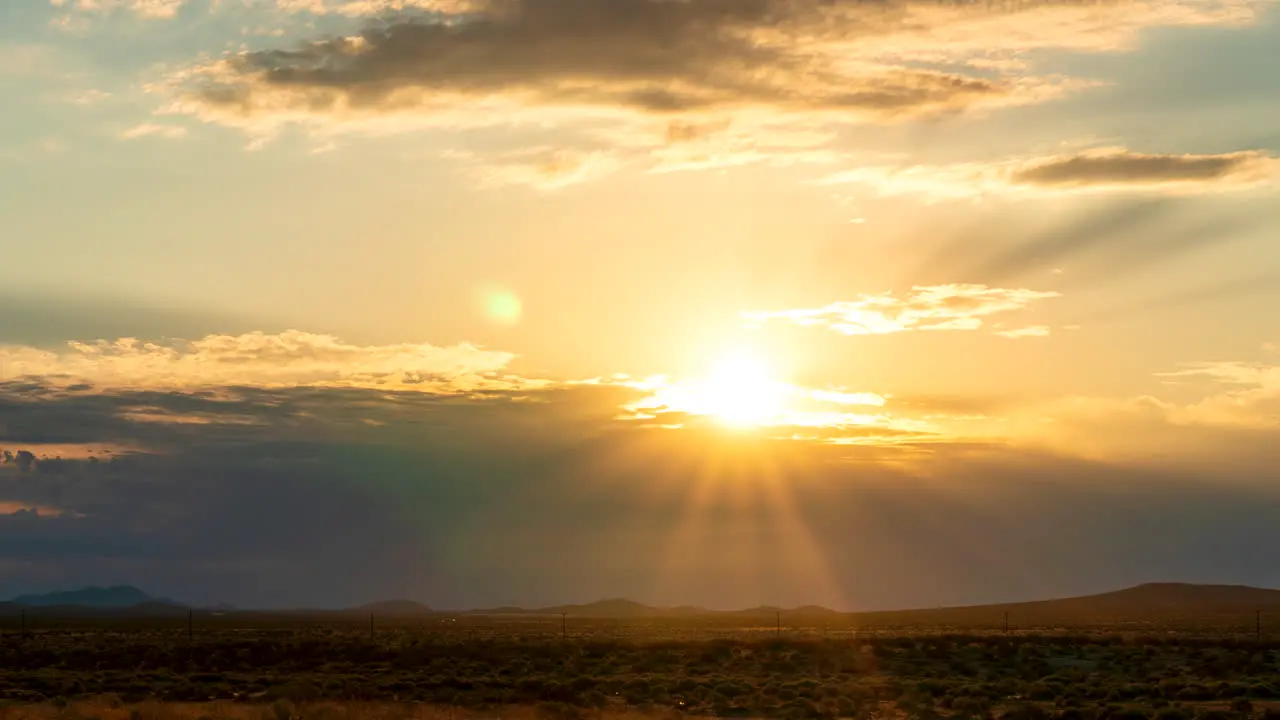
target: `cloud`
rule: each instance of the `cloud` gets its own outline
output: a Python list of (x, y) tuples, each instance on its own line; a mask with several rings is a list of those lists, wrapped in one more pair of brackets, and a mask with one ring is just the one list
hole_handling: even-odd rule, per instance
[(485, 0), (469, 3), (428, 3), (430, 11), (411, 10), (422, 3), (362, 2), (370, 10), (401, 10), (357, 35), (316, 40), (292, 48), (246, 52), (178, 72), (162, 88), (176, 97), (167, 109), (262, 135), (295, 124), (322, 131), (394, 132), (443, 125), (507, 124), (536, 112), (553, 121), (647, 116), (682, 118), (768, 112), (787, 117), (822, 117), (829, 123), (886, 122), (1043, 101), (1082, 84), (1072, 79), (1002, 72), (1009, 55), (1034, 48), (1059, 47), (1100, 51), (1126, 48), (1141, 29), (1155, 25), (1238, 24), (1252, 21), (1258, 9), (1248, 2), (1230, 0), (1193, 4), (1169, 1), (1094, 3), (1031, 2), (1012, 5), (896, 0), (868, 4), (854, 0), (695, 0), (687, 3), (646, 0)]
[(121, 133), (120, 138), (128, 140), (149, 137), (155, 137), (167, 139), (179, 139), (186, 136), (188, 130), (184, 127), (151, 123), (143, 123), (127, 129)]
[(1075, 154), (1024, 158), (988, 163), (962, 163), (945, 165), (870, 166), (834, 173), (820, 180), (820, 184), (860, 184), (881, 195), (923, 195), (938, 198), (964, 199), (993, 194), (1035, 196), (1069, 193), (1100, 193), (1131, 192), (1185, 194), (1245, 190), (1280, 180), (1280, 160), (1262, 151), (1247, 151), (1219, 154), (1145, 154), (1121, 148), (1100, 148)]
[(1119, 149), (1096, 151), (1078, 155), (1048, 158), (1019, 168), (1012, 173), (1009, 180), (1012, 184), (1054, 187), (1114, 189), (1128, 187), (1156, 187), (1194, 185), (1251, 185), (1277, 179), (1280, 175), (1280, 161), (1261, 151), (1252, 151), (1213, 155), (1177, 155), (1143, 154)]
[[(150, 19), (170, 19), (175, 18), (187, 0), (57, 0), (52, 3), (55, 7), (66, 7), (77, 13), (105, 14), (122, 10), (128, 11), (140, 17)], [(68, 15), (63, 20), (70, 20)]]
[(39, 516), (54, 517), (58, 517), (64, 515), (65, 511), (60, 508), (49, 506), (36, 505), (25, 503), (12, 501), (0, 500), (0, 516), (9, 515), (15, 515), (21, 513), (28, 513)]
[(1050, 335), (1050, 327), (1042, 325), (1038, 325), (997, 331), (996, 334), (1000, 336), (1013, 339), (1035, 337), (1044, 337)]
[[(819, 602), (849, 608), (925, 606), (1076, 594), (1158, 579), (1274, 585), (1275, 563), (1250, 550), (1279, 539), (1274, 425), (1177, 420), (1184, 406), (1156, 398), (1038, 402), (1034, 399), (891, 395), (846, 388), (800, 389), (813, 404), (804, 410), (848, 419), (760, 432), (724, 432), (690, 412), (658, 407), (654, 423), (618, 420), (619, 410), (652, 393), (619, 381), (497, 386), (460, 394), (451, 382), (427, 387), (366, 383), (345, 373), (394, 367), (473, 367), (472, 360), (441, 362), (421, 346), (356, 346), (320, 336), (252, 335), (212, 337), (160, 351), (139, 345), (87, 354), (142, 355), (145, 363), (91, 364), (87, 375), (128, 380), (85, 387), (56, 374), (0, 382), (0, 597), (72, 585), (130, 582), (156, 594), (199, 603), (229, 601), (244, 606), (345, 606), (387, 597), (413, 597), (442, 608), (583, 601), (620, 595), (660, 604), (697, 603), (720, 607)], [(1206, 397), (1275, 387), (1268, 364), (1216, 363), (1177, 368), (1167, 381), (1206, 383)], [(940, 297), (916, 290), (899, 302), (973, 310), (992, 302), (954, 288)], [(79, 361), (46, 362), (34, 369), (55, 372), (79, 369)], [(930, 314), (916, 325), (956, 319)], [(333, 565), (353, 568), (336, 581)], [(1278, 414), (1256, 404), (1258, 419)], [(962, 421), (978, 432), (952, 431)]]
[[(0, 596), (86, 583), (132, 582), (155, 594), (201, 603), (228, 601), (244, 606), (344, 606), (386, 597), (414, 597), (443, 608), (583, 601), (618, 595), (669, 605), (693, 602), (719, 607), (818, 602), (844, 607), (903, 607), (1078, 594), (1156, 578), (1274, 584), (1274, 563), (1250, 549), (1280, 541), (1274, 519), (1280, 505), (1274, 473), (1251, 480), (1237, 438), (1223, 443), (1213, 474), (1030, 450), (992, 442), (917, 443), (868, 427), (882, 443), (778, 442), (698, 428), (672, 432), (616, 421), (616, 409), (636, 391), (616, 386), (584, 385), (471, 397), (320, 387), (239, 390), (236, 394), (165, 390), (76, 391), (5, 383), (0, 395), (0, 445), (22, 448), (24, 439), (58, 432), (139, 444), (143, 449), (98, 460), (37, 458), (24, 474), (14, 463), (0, 463), (0, 497), (5, 508), (59, 508), (58, 517), (26, 512), (0, 516)], [(155, 423), (130, 415), (139, 406), (175, 415), (199, 412), (251, 417), (254, 423)], [(335, 580), (335, 563), (352, 569)]]
[(327, 12), (326, 3), (322, 0), (276, 0), (276, 8), (282, 11), (290, 13), (299, 12), (308, 12), (321, 15)]
[(349, 16), (368, 16), (394, 12), (418, 10), (452, 14), (466, 11), (472, 7), (472, 3), (462, 0), (328, 0), (275, 0), (276, 9), (289, 13), (306, 12), (316, 15), (335, 14)]
[(464, 151), (449, 151), (445, 156), (464, 161), (482, 186), (497, 187), (516, 185), (526, 186), (545, 191), (556, 190), (603, 177), (615, 171), (619, 165), (618, 159), (605, 151), (590, 152), (540, 146), (511, 152), (488, 158)]
[(83, 106), (94, 105), (109, 99), (112, 95), (111, 93), (95, 89), (90, 89), (68, 97), (66, 101), (72, 104)]
[(493, 383), (518, 382), (499, 373), (513, 358), (513, 354), (482, 349), (466, 344), (443, 347), (426, 344), (401, 344), (377, 346), (355, 346), (332, 336), (293, 331), (274, 334), (257, 332), (238, 335), (211, 335), (192, 341), (164, 345), (130, 338), (90, 343), (70, 342), (65, 350), (53, 351), (21, 346), (0, 346), (0, 367), (5, 368), (5, 377), (24, 376), (63, 378), (63, 384), (90, 383), (96, 386), (170, 388), (177, 387), (331, 385), (441, 390), (445, 388), (470, 389)]
[(186, 0), (133, 0), (129, 8), (141, 16), (151, 18), (171, 18), (175, 16)]
[(997, 288), (974, 284), (948, 284), (933, 286), (918, 286), (903, 297), (895, 297), (890, 293), (860, 295), (854, 300), (836, 302), (824, 307), (760, 312), (744, 312), (743, 317), (754, 324), (779, 321), (805, 326), (823, 327), (848, 335), (875, 335), (928, 330), (976, 330), (982, 328), (986, 316), (1019, 310), (1036, 301), (1058, 297), (1058, 292)]
[(1171, 415), (1176, 422), (1218, 424), (1259, 428), (1280, 428), (1280, 365), (1231, 361), (1192, 363), (1179, 370), (1160, 373), (1158, 377), (1177, 382), (1182, 381), (1208, 383), (1215, 391), (1196, 403), (1179, 409)]

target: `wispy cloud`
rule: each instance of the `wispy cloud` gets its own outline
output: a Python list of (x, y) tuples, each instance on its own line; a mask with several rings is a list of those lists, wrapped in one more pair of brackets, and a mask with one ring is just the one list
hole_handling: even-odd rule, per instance
[(95, 105), (109, 99), (112, 95), (111, 93), (95, 89), (90, 89), (67, 97), (66, 101), (72, 104), (82, 106)]
[(1065, 193), (1154, 192), (1165, 193), (1202, 193), (1248, 189), (1280, 180), (1280, 160), (1262, 151), (1247, 151), (1219, 154), (1157, 154), (1141, 153), (1121, 148), (1101, 148), (1075, 154), (1024, 158), (988, 163), (964, 163), (945, 165), (871, 166), (834, 173), (821, 180), (821, 184), (861, 184), (881, 195), (919, 195), (947, 198), (970, 198), (990, 194), (1014, 194), (1035, 195)]
[(128, 128), (120, 134), (120, 138), (128, 140), (150, 137), (154, 137), (166, 139), (181, 139), (187, 135), (187, 128), (180, 126), (159, 124), (153, 123), (144, 123)]
[(0, 516), (24, 513), (47, 517), (59, 517), (65, 514), (65, 510), (49, 505), (38, 505), (24, 502), (0, 500)]
[(99, 14), (125, 10), (144, 18), (157, 19), (170, 19), (176, 16), (187, 0), (51, 0), (51, 5), (79, 13), (95, 13)]
[(1179, 411), (1174, 417), (1184, 422), (1198, 422), (1272, 428), (1280, 428), (1280, 365), (1231, 361), (1190, 363), (1181, 369), (1157, 374), (1168, 381), (1207, 383), (1213, 389), (1212, 393), (1200, 401)]
[(556, 190), (603, 177), (615, 171), (621, 163), (614, 155), (601, 151), (579, 151), (571, 149), (540, 146), (502, 154), (495, 157), (488, 157), (465, 151), (449, 151), (444, 156), (465, 162), (473, 175), (482, 186), (495, 187), (520, 185), (546, 191)]
[(412, 10), (420, 10), (451, 14), (467, 11), (477, 4), (466, 0), (275, 0), (275, 8), (288, 13), (306, 12), (315, 15), (333, 14), (357, 17)]
[(916, 287), (899, 298), (890, 293), (860, 295), (852, 300), (836, 302), (824, 307), (742, 313), (745, 319), (753, 323), (783, 322), (803, 326), (823, 327), (848, 335), (875, 335), (917, 331), (976, 330), (982, 327), (987, 316), (1022, 309), (1034, 302), (1059, 296), (1058, 292), (999, 288), (975, 284), (949, 284), (944, 285)]
[(289, 331), (277, 334), (213, 335), (189, 342), (163, 344), (126, 339), (88, 343), (72, 342), (61, 352), (28, 347), (0, 346), (0, 370), (5, 378), (27, 376), (60, 380), (62, 384), (87, 383), (103, 387), (152, 388), (239, 386), (277, 387), (302, 385), (372, 387), (431, 390), (467, 389), (491, 384), (516, 385), (520, 380), (498, 376), (514, 356), (510, 353), (486, 350), (467, 344), (443, 347), (426, 344), (363, 346), (346, 343), (333, 336)]
[(997, 331), (996, 334), (1003, 337), (1014, 339), (1036, 337), (1044, 337), (1050, 335), (1050, 327), (1042, 325), (1038, 325)]

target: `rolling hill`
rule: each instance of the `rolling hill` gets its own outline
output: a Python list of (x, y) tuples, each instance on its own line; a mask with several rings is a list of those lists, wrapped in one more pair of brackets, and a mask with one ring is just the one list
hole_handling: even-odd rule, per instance
[(1280, 613), (1280, 590), (1244, 586), (1177, 583), (1150, 583), (1101, 594), (1035, 601), (987, 605), (849, 613), (811, 605), (794, 608), (756, 607), (739, 610), (717, 611), (685, 606), (677, 608), (652, 607), (628, 600), (612, 599), (581, 605), (567, 605), (537, 608), (507, 607), (458, 613), (478, 615), (565, 615), (584, 618), (671, 618), (738, 620), (745, 622), (763, 622), (779, 613), (793, 623), (799, 620), (817, 623), (849, 622), (853, 623), (990, 625), (1002, 622), (1006, 613), (1016, 622), (1080, 624), (1209, 618), (1225, 616), (1242, 617), (1259, 611)]
[(34, 594), (22, 595), (12, 599), (11, 604), (29, 607), (74, 607), (97, 608), (127, 608), (152, 603), (174, 604), (168, 601), (154, 597), (133, 586), (123, 585), (107, 587), (86, 587), (76, 590), (51, 592), (46, 594)]
[[(895, 626), (912, 625), (992, 626), (1001, 624), (1006, 616), (1014, 626), (1091, 625), (1225, 619), (1239, 623), (1252, 620), (1255, 611), (1280, 616), (1280, 590), (1244, 586), (1177, 583), (1149, 583), (1107, 593), (1056, 599), (990, 605), (848, 613), (813, 605), (794, 608), (757, 607), (738, 610), (719, 611), (690, 606), (656, 607), (621, 598), (608, 599), (590, 603), (531, 608), (508, 606), (457, 612), (441, 613), (419, 602), (401, 599), (371, 603), (344, 610), (288, 610), (266, 611), (224, 609), (221, 614), (265, 616), (319, 615), (354, 613), (407, 617), (446, 614), (453, 617), (474, 616), (564, 615), (576, 618), (631, 620), (667, 620), (679, 622), (722, 622), (770, 626), (779, 613), (784, 624), (833, 626), (842, 624)], [(165, 615), (187, 611), (186, 606), (153, 597), (130, 585), (105, 588), (92, 587), (43, 595), (25, 595), (0, 605), (0, 612), (6, 615), (21, 608), (41, 608), (43, 612), (100, 614)]]

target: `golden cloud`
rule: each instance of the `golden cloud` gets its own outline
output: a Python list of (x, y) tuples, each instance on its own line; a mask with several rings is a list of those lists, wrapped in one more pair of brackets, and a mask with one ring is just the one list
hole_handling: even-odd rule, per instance
[(120, 134), (120, 138), (128, 140), (150, 137), (155, 137), (167, 139), (179, 139), (186, 136), (187, 132), (185, 127), (152, 123), (143, 123), (127, 129)]
[(18, 501), (8, 501), (0, 500), (0, 516), (13, 515), (20, 513), (30, 513), (46, 517), (59, 517), (65, 515), (66, 511), (55, 506), (34, 504)]
[(743, 318), (752, 323), (761, 324), (778, 321), (802, 326), (823, 327), (848, 335), (876, 335), (929, 330), (976, 330), (982, 328), (986, 316), (1022, 309), (1036, 301), (1060, 296), (1058, 292), (1017, 289), (996, 288), (978, 284), (948, 284), (933, 286), (917, 286), (901, 298), (889, 293), (860, 295), (853, 300), (836, 302), (824, 307), (743, 313)]
[(1207, 383), (1215, 390), (1196, 403), (1178, 409), (1170, 415), (1174, 421), (1191, 424), (1203, 423), (1264, 428), (1280, 428), (1280, 366), (1263, 363), (1249, 363), (1234, 361), (1222, 361), (1191, 364), (1179, 370), (1157, 374), (1162, 378), (1169, 380)]
[(173, 388), (247, 386), (270, 387), (307, 385), (369, 387), (439, 391), (464, 390), (494, 386), (510, 387), (533, 382), (500, 374), (514, 356), (510, 353), (482, 349), (467, 343), (445, 347), (423, 344), (404, 344), (364, 346), (346, 343), (331, 335), (288, 331), (276, 334), (211, 335), (198, 340), (175, 344), (158, 344), (130, 338), (90, 343), (72, 342), (61, 352), (27, 347), (0, 347), (0, 364), (5, 378), (32, 376), (68, 384), (85, 383), (108, 388)]
[(1014, 339), (1034, 337), (1044, 337), (1050, 335), (1050, 328), (1042, 325), (1024, 327), (997, 331), (996, 334), (1002, 337)]
[(488, 187), (519, 185), (546, 191), (555, 190), (596, 179), (611, 173), (619, 167), (619, 160), (609, 153), (598, 151), (594, 152), (539, 146), (503, 154), (491, 159), (463, 151), (449, 151), (444, 156), (465, 162), (481, 185)]

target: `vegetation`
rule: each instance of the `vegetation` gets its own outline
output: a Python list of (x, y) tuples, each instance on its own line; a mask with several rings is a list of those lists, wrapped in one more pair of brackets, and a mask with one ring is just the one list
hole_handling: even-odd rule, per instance
[[(803, 637), (759, 632), (709, 639), (632, 639), (502, 631), (477, 626), (434, 632), (401, 624), (358, 633), (356, 625), (294, 627), (192, 629), (125, 627), (81, 627), (5, 633), (0, 639), (0, 698), (27, 709), (8, 709), (0, 720), (34, 720), (53, 703), (70, 708), (129, 705), (152, 699), (181, 703), (221, 701), (191, 716), (201, 720), (327, 718), (366, 712), (355, 709), (405, 704), (460, 709), (537, 708), (540, 720), (562, 720), (624, 712), (783, 718), (878, 718), (988, 720), (1280, 720), (1280, 644), (1245, 639), (1106, 635), (958, 634)], [(60, 714), (58, 720), (108, 717), (102, 712)], [(315, 715), (294, 713), (313, 702)], [(253, 715), (281, 711), (289, 717)]]

